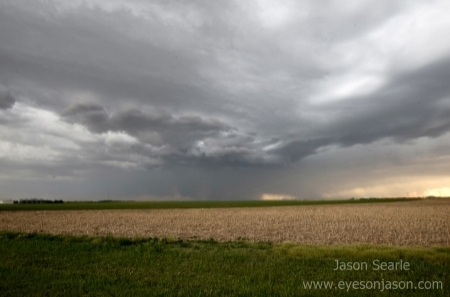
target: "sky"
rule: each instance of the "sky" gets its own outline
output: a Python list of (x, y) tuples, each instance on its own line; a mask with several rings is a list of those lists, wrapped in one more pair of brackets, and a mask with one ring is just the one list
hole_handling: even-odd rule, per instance
[(258, 0), (240, 1), (48, 0), (0, 0), (0, 199), (40, 198), (74, 200), (123, 199), (145, 200), (300, 199), (326, 199), (360, 197), (450, 196), (450, 37), (450, 1), (351, 0), (347, 1), (280, 1)]

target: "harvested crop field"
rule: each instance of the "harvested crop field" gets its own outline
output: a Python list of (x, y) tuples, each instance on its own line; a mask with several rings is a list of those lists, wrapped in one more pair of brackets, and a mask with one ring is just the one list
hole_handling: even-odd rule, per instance
[(213, 238), (219, 241), (242, 239), (253, 241), (291, 242), (313, 244), (346, 244), (361, 243), (418, 246), (450, 245), (450, 199), (428, 199), (416, 201), (366, 204), (322, 205), (273, 207), (239, 208), (177, 209), (123, 210), (16, 211), (0, 211), (0, 230), (27, 232), (39, 232), (55, 234), (90, 235), (107, 235), (131, 237), (171, 237), (185, 239), (208, 239)]

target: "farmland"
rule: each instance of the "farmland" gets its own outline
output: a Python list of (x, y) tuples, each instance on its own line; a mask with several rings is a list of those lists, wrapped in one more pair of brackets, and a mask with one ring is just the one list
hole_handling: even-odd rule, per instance
[[(69, 208), (65, 210), (37, 210), (15, 205), (14, 211), (0, 210), (0, 252), (2, 259), (0, 266), (0, 294), (4, 296), (243, 296), (447, 296), (450, 289), (450, 230), (448, 222), (450, 217), (450, 199), (425, 199), (409, 201), (392, 201), (388, 203), (344, 203), (305, 205), (277, 205), (269, 207), (242, 207), (232, 206), (195, 208), (185, 207), (118, 209), (112, 203), (109, 209), (85, 209)], [(337, 260), (347, 263), (358, 262), (371, 263), (375, 261), (390, 262), (402, 261), (408, 263), (409, 270), (374, 271), (334, 270)], [(367, 287), (370, 283), (401, 282), (412, 286), (396, 290), (376, 288), (362, 290), (348, 287), (338, 288), (337, 284), (341, 281), (363, 283)], [(304, 281), (334, 281), (333, 289), (308, 288)], [(424, 290), (419, 284), (424, 281), (430, 286)]]
[(213, 238), (218, 241), (227, 241), (241, 239), (252, 241), (289, 242), (312, 244), (348, 244), (361, 243), (418, 246), (450, 245), (450, 226), (448, 222), (450, 215), (450, 199), (427, 199), (403, 202), (361, 204), (313, 205), (296, 206), (221, 208), (155, 209), (43, 211), (28, 211), (0, 212), (0, 230), (6, 230), (22, 232), (35, 232), (70, 235), (110, 235), (124, 237), (164, 237), (168, 236), (179, 239), (206, 239)]

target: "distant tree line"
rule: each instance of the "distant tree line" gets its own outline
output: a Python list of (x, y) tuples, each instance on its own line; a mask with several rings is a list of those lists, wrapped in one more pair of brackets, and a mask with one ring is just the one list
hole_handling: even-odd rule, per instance
[(62, 200), (50, 200), (33, 198), (31, 199), (26, 199), (14, 200), (14, 204), (60, 204), (65, 202)]

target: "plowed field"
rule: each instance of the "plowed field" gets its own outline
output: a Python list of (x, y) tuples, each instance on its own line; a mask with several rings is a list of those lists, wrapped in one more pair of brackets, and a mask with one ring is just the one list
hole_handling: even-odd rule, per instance
[(450, 245), (450, 199), (430, 199), (425, 200), (405, 202), (362, 204), (294, 206), (278, 207), (186, 209), (121, 210), (21, 211), (10, 212), (6, 211), (0, 212), (0, 230), (28, 232), (41, 232), (55, 234), (94, 235), (107, 235), (131, 237), (170, 237), (186, 239), (206, 239), (213, 238), (219, 241), (242, 239), (253, 241), (291, 242), (313, 244), (346, 244), (361, 243), (418, 246)]

